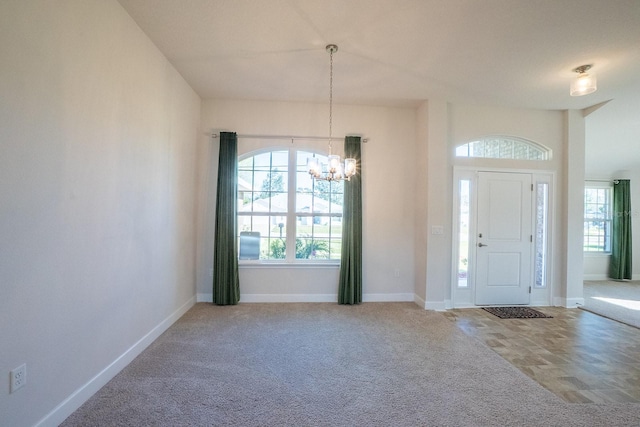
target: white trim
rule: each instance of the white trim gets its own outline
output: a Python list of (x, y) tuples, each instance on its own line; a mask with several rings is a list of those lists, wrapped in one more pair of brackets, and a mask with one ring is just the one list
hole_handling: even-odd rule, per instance
[(584, 274), (583, 276), (583, 280), (588, 281), (602, 281), (609, 280), (608, 275), (606, 274)]
[(550, 306), (549, 302), (547, 300), (543, 300), (537, 301), (539, 300), (532, 300), (530, 304), (531, 307), (545, 307)]
[(307, 302), (330, 302), (337, 303), (337, 294), (241, 294), (240, 299), (240, 303), (284, 303)]
[[(447, 307), (447, 305), (446, 301), (426, 301), (424, 306), (425, 310), (442, 311), (446, 311)], [(451, 305), (450, 301), (448, 305)]]
[(460, 303), (454, 307), (451, 308), (454, 309), (462, 309), (477, 308), (481, 308), (481, 306), (473, 305), (475, 304), (465, 303)]
[(584, 187), (587, 188), (608, 188), (612, 189), (614, 185), (613, 180), (614, 179), (608, 180), (595, 180), (585, 179), (584, 183)]
[(270, 261), (266, 260), (260, 261), (255, 261), (239, 260), (238, 265), (239, 269), (243, 269), (282, 268), (326, 268), (339, 269), (340, 265), (340, 260), (335, 260), (327, 261), (321, 260), (314, 262), (305, 261), (297, 262), (290, 262)]
[(552, 305), (567, 308), (577, 308), (584, 305), (584, 298), (571, 298), (559, 297), (555, 297), (554, 300), (554, 304)]
[(384, 293), (378, 293), (374, 294), (363, 294), (363, 302), (414, 302), (414, 294), (408, 293), (392, 293), (388, 294)]
[[(453, 154), (455, 159), (456, 158), (491, 159), (525, 161), (550, 161), (553, 157), (553, 150), (547, 146), (526, 138), (504, 134), (489, 134), (480, 137), (468, 140), (468, 141), (455, 146)], [(477, 156), (457, 156), (457, 152), (458, 148), (465, 146), (469, 149), (469, 144), (476, 142), (486, 143), (489, 140), (500, 140), (507, 141), (511, 143), (518, 142), (539, 151), (543, 155), (544, 159), (520, 159), (512, 157), (499, 157)]]
[[(617, 279), (613, 279), (609, 278), (607, 274), (586, 274), (584, 275), (583, 276), (583, 280), (588, 281), (620, 281)], [(636, 281), (640, 280), (640, 274), (632, 274), (632, 278), (631, 279), (632, 281)]]
[(174, 323), (191, 308), (195, 303), (195, 298), (193, 297), (162, 321), (122, 354), (86, 383), (75, 391), (70, 395), (48, 414), (35, 424), (36, 427), (46, 427), (50, 426), (54, 427), (60, 424), (113, 378)]
[[(547, 264), (545, 273), (547, 286), (540, 288), (534, 288), (533, 279), (535, 264), (532, 264), (532, 292), (545, 292), (547, 296), (547, 302), (540, 301), (540, 295), (536, 295), (536, 305), (550, 305), (554, 287), (551, 279), (554, 275), (555, 267), (553, 257), (553, 246), (555, 206), (556, 171), (544, 169), (531, 169), (503, 168), (490, 166), (460, 165), (454, 164), (452, 182), (453, 193), (452, 202), (452, 236), (458, 236), (459, 231), (458, 216), (459, 207), (458, 205), (459, 193), (457, 184), (460, 179), (470, 179), (470, 247), (475, 245), (477, 200), (477, 173), (482, 172), (531, 174), (533, 187), (539, 183), (548, 183), (547, 240), (546, 244), (547, 252)], [(452, 259), (450, 267), (451, 275), (451, 308), (475, 307), (475, 284), (472, 272), (475, 267), (475, 254), (471, 251), (468, 262), (468, 286), (464, 288), (457, 288), (458, 239), (452, 239)], [(532, 221), (534, 234), (536, 217), (535, 188), (532, 194)], [(535, 258), (535, 251), (532, 251), (532, 258)], [(530, 298), (530, 305), (533, 301), (533, 294)]]
[[(338, 299), (338, 294), (241, 294), (240, 303), (284, 303), (307, 302), (329, 302), (336, 303)], [(363, 294), (363, 302), (416, 302), (414, 294), (408, 293), (374, 293), (370, 294)], [(197, 302), (213, 302), (213, 293), (199, 293), (197, 296)]]

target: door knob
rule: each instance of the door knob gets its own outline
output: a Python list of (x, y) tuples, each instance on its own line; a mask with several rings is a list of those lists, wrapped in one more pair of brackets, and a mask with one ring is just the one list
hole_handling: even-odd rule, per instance
[(478, 247), (482, 247), (489, 246), (482, 243), (478, 243)]

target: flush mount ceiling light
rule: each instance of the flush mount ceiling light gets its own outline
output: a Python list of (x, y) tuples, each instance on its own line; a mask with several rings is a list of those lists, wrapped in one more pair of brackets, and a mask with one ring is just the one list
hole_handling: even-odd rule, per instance
[(592, 93), (597, 90), (597, 84), (595, 75), (591, 74), (587, 74), (587, 70), (591, 69), (592, 65), (583, 65), (571, 70), (574, 72), (578, 73), (578, 75), (572, 82), (570, 86), (570, 96), (580, 96)]
[(307, 166), (309, 174), (316, 180), (334, 181), (347, 180), (356, 173), (356, 159), (352, 158), (346, 158), (344, 164), (341, 163), (340, 156), (332, 154), (332, 113), (333, 91), (333, 54), (338, 51), (338, 46), (334, 44), (330, 44), (326, 46), (326, 50), (330, 55), (329, 112), (329, 147), (328, 164), (320, 165), (315, 157), (307, 159)]

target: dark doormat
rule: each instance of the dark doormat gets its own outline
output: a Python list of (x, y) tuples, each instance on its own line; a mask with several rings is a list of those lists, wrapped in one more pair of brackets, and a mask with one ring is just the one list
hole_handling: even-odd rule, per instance
[(552, 318), (552, 316), (549, 316), (537, 310), (527, 307), (483, 307), (484, 310), (494, 315), (503, 319), (522, 318)]

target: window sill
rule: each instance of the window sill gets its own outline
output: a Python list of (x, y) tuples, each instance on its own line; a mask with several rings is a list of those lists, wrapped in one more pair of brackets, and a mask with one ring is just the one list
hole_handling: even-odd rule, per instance
[(249, 268), (253, 268), (257, 269), (266, 268), (266, 269), (273, 268), (289, 268), (296, 269), (300, 268), (304, 269), (319, 268), (327, 268), (336, 269), (340, 267), (340, 262), (297, 262), (293, 263), (281, 262), (249, 261), (239, 261), (238, 265), (240, 269)]
[(595, 258), (602, 257), (610, 257), (612, 253), (608, 252), (598, 252), (588, 251), (590, 252), (584, 251), (586, 252), (583, 252), (585, 258), (591, 257)]

